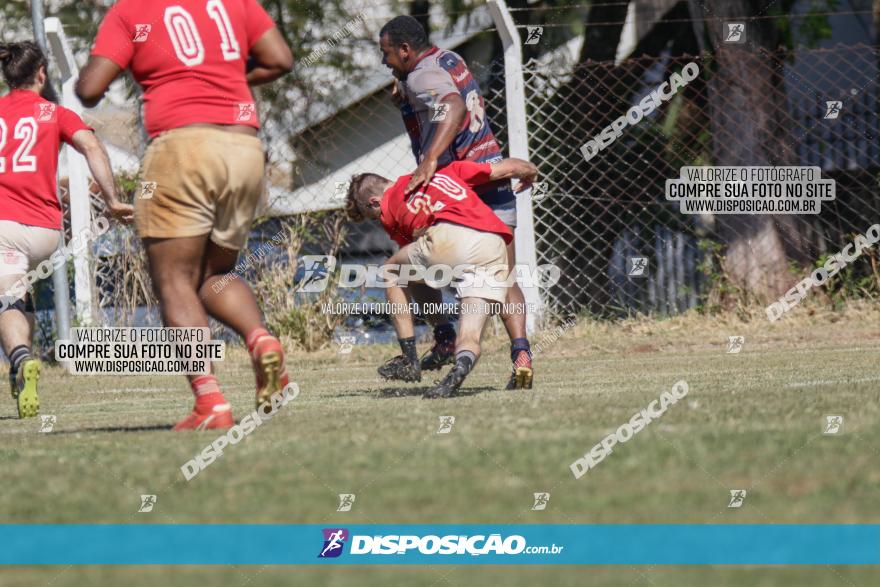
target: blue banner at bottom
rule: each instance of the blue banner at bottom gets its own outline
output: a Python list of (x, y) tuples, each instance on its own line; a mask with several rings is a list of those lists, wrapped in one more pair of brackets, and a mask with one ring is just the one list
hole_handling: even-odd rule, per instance
[(880, 565), (880, 525), (351, 525), (341, 526), (319, 525), (0, 525), (0, 564), (29, 565), (87, 564), (92, 565), (215, 565), (396, 564), (679, 565)]

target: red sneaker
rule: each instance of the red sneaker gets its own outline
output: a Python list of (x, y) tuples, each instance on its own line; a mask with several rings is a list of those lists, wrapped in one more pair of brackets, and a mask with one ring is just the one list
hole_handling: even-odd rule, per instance
[(211, 429), (226, 429), (231, 428), (234, 424), (230, 403), (219, 403), (217, 404), (200, 406), (197, 403), (191, 414), (178, 423), (172, 431), (192, 430), (201, 431)]
[(281, 342), (275, 337), (267, 333), (258, 338), (254, 344), (251, 354), (256, 377), (256, 406), (258, 407), (265, 402), (274, 394), (283, 390), (289, 383), (289, 378), (284, 363), (284, 354)]

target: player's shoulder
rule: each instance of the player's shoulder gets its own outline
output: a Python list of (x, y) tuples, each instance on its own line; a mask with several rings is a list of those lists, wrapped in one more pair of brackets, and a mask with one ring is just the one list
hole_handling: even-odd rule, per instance
[(457, 54), (451, 51), (441, 49), (434, 47), (431, 53), (419, 61), (419, 62), (409, 75), (424, 75), (433, 72), (441, 71), (447, 73), (464, 62), (462, 58)]
[(11, 109), (17, 107), (31, 107), (32, 104), (36, 104), (42, 102), (49, 102), (33, 91), (20, 90), (13, 90), (0, 97), (0, 102), (3, 106), (3, 110)]
[(458, 54), (450, 50), (444, 50), (440, 49), (433, 57), (436, 63), (437, 67), (440, 67), (447, 71), (450, 71), (466, 64), (465, 63), (464, 59)]
[(412, 176), (412, 174), (408, 174), (400, 177), (386, 190), (385, 195), (391, 199), (402, 199), (405, 195), (405, 188)]

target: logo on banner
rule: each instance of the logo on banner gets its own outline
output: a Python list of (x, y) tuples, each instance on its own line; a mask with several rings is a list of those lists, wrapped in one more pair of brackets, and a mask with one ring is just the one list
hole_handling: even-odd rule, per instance
[(342, 528), (330, 528), (322, 530), (324, 538), (323, 543), (323, 547), (317, 558), (334, 558), (338, 557), (342, 554), (344, 545), (349, 536), (349, 530)]

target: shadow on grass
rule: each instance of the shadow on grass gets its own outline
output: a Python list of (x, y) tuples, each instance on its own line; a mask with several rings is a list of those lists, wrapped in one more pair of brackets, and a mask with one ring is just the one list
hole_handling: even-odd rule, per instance
[[(409, 387), (405, 388), (395, 387), (386, 387), (378, 390), (379, 398), (391, 398), (413, 396), (421, 396), (434, 386), (420, 386), (418, 387)], [(436, 398), (439, 399), (454, 399), (458, 397), (464, 397), (476, 395), (480, 393), (494, 391), (495, 388), (486, 386), (461, 389), (455, 394), (448, 398)]]
[(164, 431), (170, 431), (174, 425), (168, 424), (156, 424), (158, 425), (134, 426), (124, 426), (104, 427), (88, 428), (69, 430), (61, 430), (53, 431), (50, 435), (85, 433), (106, 433), (129, 432), (141, 432)]

